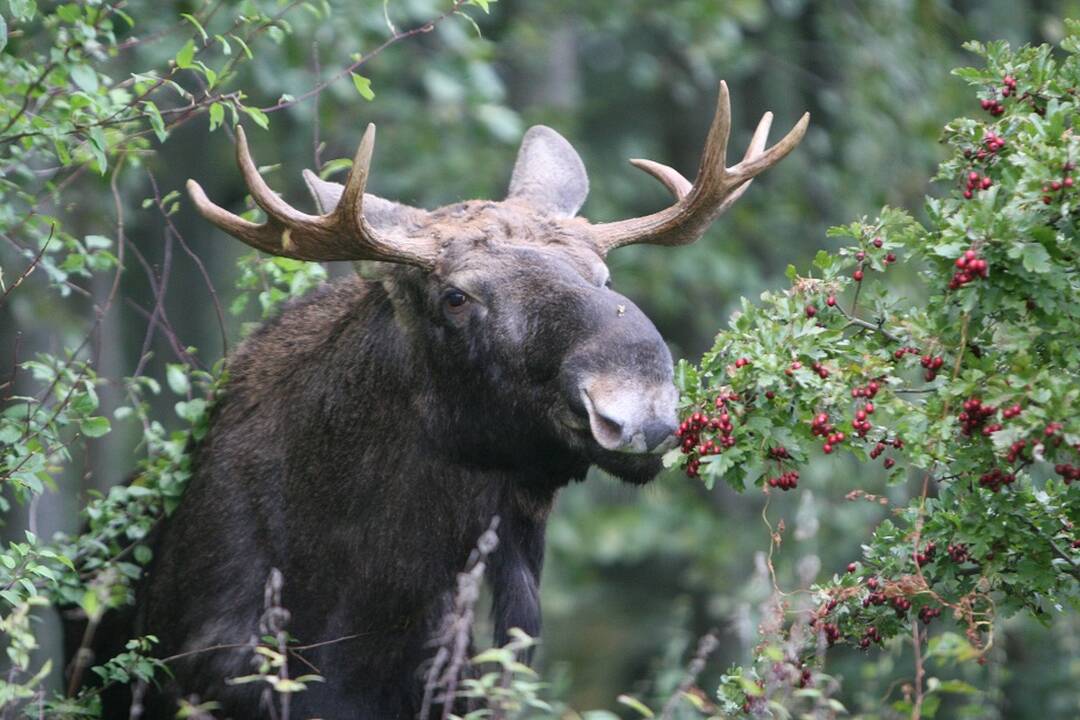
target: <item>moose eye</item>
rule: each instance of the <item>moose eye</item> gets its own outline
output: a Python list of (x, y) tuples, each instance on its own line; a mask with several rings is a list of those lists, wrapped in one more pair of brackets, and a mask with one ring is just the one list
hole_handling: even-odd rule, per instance
[(459, 311), (464, 308), (468, 301), (468, 296), (463, 292), (457, 289), (450, 289), (444, 294), (443, 301), (447, 308), (452, 311)]

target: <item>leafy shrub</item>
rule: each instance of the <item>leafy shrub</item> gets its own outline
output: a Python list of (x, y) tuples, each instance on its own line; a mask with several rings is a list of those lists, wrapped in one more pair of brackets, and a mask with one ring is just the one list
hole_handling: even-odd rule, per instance
[[(800, 647), (765, 642), (756, 668), (732, 671), (720, 692), (722, 711), (761, 713), (783, 689), (813, 683), (803, 672), (824, 647), (843, 642), (870, 649), (903, 634), (915, 643), (914, 693), (897, 708), (927, 718), (939, 703), (936, 693), (968, 689), (924, 685), (920, 651), (932, 625), (952, 619), (967, 638), (951, 651), (962, 660), (983, 661), (1001, 620), (1023, 610), (1042, 619), (1080, 606), (1080, 388), (1080, 237), (1075, 214), (1080, 191), (1080, 140), (1073, 134), (1080, 115), (1080, 23), (1072, 22), (1060, 56), (1047, 46), (1011, 51), (1005, 43), (966, 46), (985, 58), (986, 66), (955, 71), (977, 88), (981, 117), (957, 119), (945, 127), (944, 139), (952, 152), (937, 174), (946, 194), (927, 200), (925, 227), (902, 210), (890, 209), (830, 232), (848, 243), (836, 253), (819, 252), (806, 277), (789, 266), (790, 290), (765, 293), (757, 304), (746, 301), (698, 366), (682, 361), (677, 372), (685, 409), (680, 448), (668, 457), (709, 486), (721, 479), (740, 491), (755, 485), (768, 495), (797, 489), (799, 467), (815, 454), (850, 453), (863, 462), (880, 462), (893, 484), (915, 480), (922, 492), (882, 523), (846, 570), (814, 588), (815, 603), (799, 620), (809, 628)], [(906, 296), (889, 286), (900, 262), (914, 265), (921, 289)]]

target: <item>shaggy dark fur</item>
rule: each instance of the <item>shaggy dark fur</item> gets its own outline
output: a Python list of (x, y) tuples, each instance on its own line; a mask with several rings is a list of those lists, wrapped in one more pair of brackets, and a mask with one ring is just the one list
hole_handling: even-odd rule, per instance
[[(158, 635), (162, 657), (250, 640), (262, 613), (264, 584), (272, 567), (285, 575), (283, 605), (292, 613), (288, 631), (304, 645), (358, 635), (302, 653), (327, 680), (293, 696), (293, 717), (389, 719), (416, 717), (423, 689), (422, 664), (432, 655), (431, 638), (450, 605), (455, 576), (493, 515), (500, 515), (500, 543), (489, 568), (497, 643), (515, 626), (535, 636), (540, 630), (539, 580), (543, 561), (545, 523), (558, 489), (579, 478), (594, 464), (631, 483), (645, 483), (659, 471), (658, 455), (607, 452), (592, 439), (577, 385), (584, 373), (671, 386), (672, 358), (652, 324), (629, 300), (609, 288), (607, 268), (590, 243), (585, 221), (547, 215), (517, 199), (501, 203), (467, 202), (431, 213), (429, 226), (414, 231), (440, 234), (445, 248), (435, 272), (393, 266), (380, 281), (350, 279), (326, 286), (289, 307), (249, 338), (229, 359), (227, 392), (213, 407), (210, 432), (194, 451), (194, 474), (178, 509), (162, 529), (140, 594), (136, 632)], [(146, 718), (172, 717), (177, 697), (196, 696), (221, 702), (224, 716), (257, 717), (259, 686), (228, 686), (224, 679), (251, 673), (251, 651), (245, 648), (198, 652), (172, 664), (176, 679), (148, 701)], [(470, 296), (463, 310), (451, 307), (445, 298), (454, 287)], [(294, 675), (312, 671), (294, 661)]]

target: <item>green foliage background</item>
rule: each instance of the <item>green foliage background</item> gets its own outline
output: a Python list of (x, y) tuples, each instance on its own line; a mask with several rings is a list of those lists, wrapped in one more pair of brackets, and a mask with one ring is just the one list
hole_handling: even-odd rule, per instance
[[(965, 39), (1055, 42), (1078, 2), (899, 0), (819, 2), (784, 0), (501, 1), (464, 8), (480, 27), (458, 15), (388, 48), (358, 69), (371, 87), (342, 78), (313, 99), (270, 114), (268, 129), (258, 130), (260, 117), (243, 117), (256, 155), (273, 186), (299, 205), (306, 201), (298, 170), (349, 158), (367, 121), (380, 126), (370, 189), (386, 197), (428, 207), (471, 197), (502, 197), (520, 134), (534, 122), (550, 124), (572, 140), (591, 171), (592, 193), (582, 213), (598, 222), (650, 211), (667, 201), (661, 186), (625, 164), (628, 157), (651, 157), (692, 175), (721, 77), (731, 85), (735, 117), (734, 146), (743, 147), (761, 111), (775, 110), (779, 130), (810, 110), (812, 127), (799, 150), (764, 177), (702, 241), (686, 249), (630, 248), (611, 256), (614, 281), (652, 317), (677, 356), (697, 360), (742, 297), (781, 285), (787, 264), (806, 267), (818, 248), (838, 246), (824, 231), (888, 204), (919, 212), (934, 168), (945, 154), (938, 144), (942, 123), (975, 110), (968, 87), (949, 70), (973, 62), (959, 47)], [(575, 708), (611, 707), (620, 691), (649, 693), (654, 678), (669, 685), (694, 638), (716, 625), (721, 644), (707, 677), (749, 656), (770, 584), (763, 566), (770, 538), (761, 518), (761, 495), (736, 495), (722, 483), (711, 491), (673, 472), (639, 492), (600, 477), (564, 492), (550, 527), (541, 664)], [(166, 259), (165, 221), (153, 198), (150, 170), (167, 213), (186, 177), (197, 177), (211, 196), (238, 206), (244, 193), (225, 126), (206, 134), (213, 112), (204, 112), (158, 141), (152, 132), (125, 156), (125, 171), (84, 172), (56, 195), (47, 186), (63, 177), (45, 155), (30, 156), (23, 142), (0, 145), (0, 267), (9, 286), (47, 237), (47, 225), (20, 224), (33, 197), (42, 197), (64, 233), (49, 245), (59, 273), (101, 304), (111, 291), (112, 273), (82, 273), (118, 249), (90, 238), (116, 239), (115, 181), (128, 238), (154, 269), (170, 268), (164, 306), (181, 348), (157, 332), (140, 363), (153, 289), (130, 255), (114, 306), (91, 339), (103, 417), (132, 404), (121, 378), (140, 372), (184, 391), (188, 380), (166, 375), (192, 345), (208, 367), (224, 352), (217, 314), (198, 265), (177, 246)], [(447, 0), (367, 0), (289, 9), (286, 28), (258, 34), (229, 89), (243, 88), (247, 107), (273, 107), (283, 94), (299, 96), (401, 30), (421, 25), (450, 8)], [(799, 491), (775, 500), (770, 514), (794, 529), (774, 560), (782, 586), (800, 586), (816, 566), (824, 576), (842, 569), (886, 512), (876, 505), (843, 501), (856, 486), (901, 500), (918, 487), (885, 487), (884, 476), (844, 459), (807, 467)], [(1044, 627), (1029, 619), (1012, 620), (985, 666), (955, 671), (986, 691), (983, 717), (1064, 718), (1080, 714), (1080, 620), (1066, 613)], [(79, 529), (78, 511), (90, 495), (123, 480), (134, 468), (135, 446), (146, 436), (136, 423), (116, 423), (105, 439), (72, 445), (72, 459), (45, 469), (56, 489), (22, 506), (9, 483), (5, 496), (16, 505), (3, 532), (20, 540), (29, 517), (38, 538)], [(61, 293), (36, 271), (0, 305), (0, 379), (15, 378), (3, 395), (38, 393), (31, 370), (13, 371), (12, 362), (76, 347), (97, 317), (80, 292)], [(262, 314), (236, 282), (257, 294), (273, 269), (237, 264), (245, 249), (212, 230), (180, 199), (171, 221), (202, 262), (221, 298), (230, 345)], [(132, 1), (123, 6), (147, 41), (116, 54), (93, 56), (85, 63), (115, 78), (163, 65), (199, 34), (179, 14), (204, 11), (202, 3)], [(877, 655), (837, 650), (829, 671), (844, 678), (844, 704), (874, 713), (893, 682), (911, 673), (900, 645)], [(6, 4), (5, 91), (18, 88), (18, 63), (43, 47), (41, 27), (14, 23), (18, 2)], [(168, 390), (147, 396), (149, 415), (186, 427)], [(224, 4), (223, 18), (243, 6), (272, 16), (289, 6), (264, 0)], [(41, 658), (59, 653), (55, 619), (45, 615)], [(209, 80), (188, 69), (175, 79), (194, 93)], [(281, 281), (300, 285), (313, 279), (284, 267)], [(69, 81), (83, 90), (96, 83), (80, 68)], [(158, 101), (162, 110), (184, 106), (176, 94)], [(1, 107), (1, 127), (17, 108)], [(93, 153), (93, 137), (74, 150)], [(331, 266), (330, 276), (353, 271)]]

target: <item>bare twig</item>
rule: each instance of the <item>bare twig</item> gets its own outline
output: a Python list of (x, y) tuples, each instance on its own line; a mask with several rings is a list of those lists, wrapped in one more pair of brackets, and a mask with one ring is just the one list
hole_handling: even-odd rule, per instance
[(717, 649), (718, 641), (714, 630), (704, 635), (699, 642), (695, 655), (688, 666), (687, 670), (676, 691), (666, 702), (659, 717), (659, 720), (670, 720), (673, 716), (680, 701), (693, 687), (699, 675), (703, 671), (708, 658)]
[(225, 321), (219, 297), (208, 272), (204, 264), (197, 254), (192, 250), (173, 222), (163, 204), (161, 195), (153, 173), (147, 172), (153, 189), (155, 203), (166, 223), (168, 230), (179, 243), (186, 254), (190, 257), (197, 267), (204, 281), (211, 299), (218, 321), (222, 344), (222, 355), (227, 354), (229, 345)]
[(0, 297), (0, 307), (6, 302), (8, 295), (18, 287), (34, 270), (38, 264), (39, 264), (54, 236), (56, 226), (54, 222), (50, 227), (49, 235), (38, 252), (29, 264), (16, 279), (11, 285), (4, 289), (3, 293)]
[(845, 311), (838, 302), (835, 306), (848, 321), (848, 325), (853, 325), (874, 331), (879, 333), (893, 342), (901, 342), (901, 338), (887, 330), (883, 326), (883, 320), (875, 324), (861, 319), (854, 315), (856, 302), (858, 297), (858, 288), (861, 287), (861, 281), (857, 287), (855, 298), (854, 298), (851, 312)]
[[(500, 519), (497, 515), (492, 517), (488, 529), (481, 535), (464, 571), (459, 574), (453, 610), (444, 618), (442, 630), (437, 636), (438, 649), (427, 675), (421, 709), (419, 716), (420, 720), (428, 720), (434, 703), (442, 702), (441, 719), (448, 720), (451, 716), (462, 670), (467, 661), (475, 608), (486, 567), (487, 559), (499, 543), (497, 532)], [(435, 697), (438, 691), (442, 692), (441, 697)]]
[(364, 64), (378, 55), (387, 48), (399, 42), (420, 34), (430, 33), (439, 24), (462, 8), (469, 0), (455, 0), (449, 9), (437, 17), (409, 30), (393, 34), (370, 52), (362, 56), (352, 63), (344, 67), (328, 79), (319, 83), (299, 96), (286, 101), (280, 101), (273, 105), (261, 108), (264, 113), (272, 113), (303, 102), (318, 95), (335, 82), (348, 76)]

